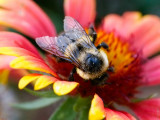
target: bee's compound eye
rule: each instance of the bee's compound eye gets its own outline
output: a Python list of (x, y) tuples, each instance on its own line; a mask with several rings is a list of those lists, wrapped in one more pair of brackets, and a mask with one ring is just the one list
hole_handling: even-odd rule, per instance
[(90, 56), (92, 57), (88, 57), (88, 59), (86, 61), (86, 66), (88, 70), (88, 71), (93, 72), (99, 71), (98, 70), (101, 68), (102, 62), (103, 61), (96, 56)]

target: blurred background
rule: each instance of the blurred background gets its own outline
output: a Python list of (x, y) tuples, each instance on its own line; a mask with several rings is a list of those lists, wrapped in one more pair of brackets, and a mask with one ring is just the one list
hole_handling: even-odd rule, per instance
[[(0, 103), (1, 101), (0, 108), (0, 116), (1, 114), (1, 113), (7, 111), (7, 112), (11, 112), (9, 120), (47, 120), (52, 113), (53, 113), (55, 106), (56, 105), (52, 105), (48, 107), (42, 109), (29, 111), (25, 110), (19, 110), (14, 108), (10, 109), (11, 108), (6, 108), (6, 110), (2, 110), (2, 104), (4, 105), (10, 103), (19, 102), (30, 101), (35, 99), (37, 98), (32, 95), (31, 95), (23, 90), (22, 91), (18, 90), (17, 86), (18, 85), (14, 83), (10, 83), (7, 87), (7, 89), (0, 86)], [(160, 16), (160, 0), (131, 0), (97, 0), (96, 9), (97, 9), (96, 24), (100, 23), (101, 19), (108, 14), (113, 13), (122, 14), (126, 11), (140, 11), (143, 15), (148, 14), (154, 14)], [(63, 31), (63, 23), (64, 15), (63, 4), (63, 0), (35, 0), (36, 3), (46, 12), (53, 22), (56, 27), (56, 29), (58, 33), (62, 31)], [(8, 96), (5, 100), (5, 96), (7, 96), (7, 95), (13, 97), (8, 100)]]

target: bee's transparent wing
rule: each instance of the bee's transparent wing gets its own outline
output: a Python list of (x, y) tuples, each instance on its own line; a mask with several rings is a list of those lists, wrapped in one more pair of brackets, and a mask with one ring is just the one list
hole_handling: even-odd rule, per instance
[(65, 55), (65, 49), (61, 46), (64, 46), (64, 42), (63, 45), (60, 43), (59, 44), (60, 40), (58, 43), (58, 37), (53, 37), (46, 36), (42, 37), (36, 38), (36, 43), (37, 43), (39, 47), (48, 52), (55, 55), (56, 56), (60, 57), (67, 60), (71, 62), (71, 59), (70, 61), (69, 56)]
[(85, 32), (83, 28), (74, 18), (67, 16), (65, 16), (64, 23), (64, 31), (67, 32), (72, 30), (76, 30), (80, 31)]
[[(79, 51), (77, 49), (76, 51), (77, 44), (81, 44), (83, 47), (88, 48), (95, 47), (91, 41), (89, 37), (85, 31), (82, 27), (76, 20), (71, 17), (66, 16), (64, 20), (64, 31), (66, 31), (57, 37), (48, 37), (50, 36), (41, 37), (36, 39), (37, 44), (44, 50), (50, 53), (74, 63), (77, 67), (80, 67), (80, 64), (78, 60), (77, 59), (77, 55)], [(72, 47), (69, 45), (73, 44), (75, 46), (73, 47), (72, 45)]]
[(66, 16), (64, 20), (64, 31), (67, 33), (73, 32), (71, 33), (75, 34), (77, 40), (81, 38), (83, 38), (82, 41), (83, 42), (84, 42), (90, 46), (94, 47), (94, 46), (89, 37), (83, 28), (78, 22), (78, 20), (77, 22), (74, 18), (67, 16)]

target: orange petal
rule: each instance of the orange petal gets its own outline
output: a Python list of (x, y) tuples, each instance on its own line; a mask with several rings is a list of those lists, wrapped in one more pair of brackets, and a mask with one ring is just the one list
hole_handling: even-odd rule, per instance
[(69, 93), (76, 88), (79, 84), (76, 82), (61, 81), (56, 81), (53, 86), (54, 91), (57, 95), (61, 96), (59, 95), (65, 95)]
[(50, 76), (44, 75), (40, 77), (36, 80), (36, 82), (34, 86), (34, 90), (38, 90), (42, 89), (51, 84), (58, 80), (58, 79), (55, 78)]
[(10, 65), (11, 65), (12, 68), (20, 69), (24, 69), (35, 70), (48, 73), (54, 75), (54, 76), (59, 78), (57, 74), (53, 72), (43, 60), (33, 57), (29, 56), (23, 56), (19, 57), (13, 60)]
[(119, 111), (112, 110), (107, 108), (105, 108), (106, 116), (106, 120), (136, 120), (133, 116), (128, 113)]
[(31, 74), (26, 76), (25, 76), (21, 78), (18, 85), (19, 89), (23, 89), (24, 88), (31, 82), (35, 80), (41, 76), (41, 74)]
[(101, 120), (105, 118), (104, 104), (103, 103), (102, 99), (96, 94), (95, 94), (93, 99), (91, 103), (91, 107), (89, 111), (89, 120)]
[(88, 27), (90, 23), (93, 23), (96, 15), (96, 1), (94, 0), (65, 0), (64, 2), (64, 6), (65, 14), (66, 16), (70, 16), (74, 18), (84, 27)]

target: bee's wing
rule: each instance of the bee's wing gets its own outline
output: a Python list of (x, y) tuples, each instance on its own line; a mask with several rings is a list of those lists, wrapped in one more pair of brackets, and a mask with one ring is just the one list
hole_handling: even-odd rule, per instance
[(80, 31), (85, 32), (81, 25), (73, 18), (68, 16), (65, 16), (64, 23), (64, 31), (67, 32), (71, 30), (76, 30)]
[(90, 46), (94, 47), (92, 42), (91, 41), (89, 37), (83, 28), (78, 22), (78, 20), (77, 22), (74, 18), (67, 16), (66, 16), (64, 20), (64, 30), (67, 34), (69, 32), (70, 33), (71, 32), (75, 34), (76, 35), (76, 39), (84, 38), (82, 42), (84, 42)]
[(85, 31), (82, 27), (76, 20), (71, 17), (65, 17), (64, 22), (64, 30), (65, 32), (57, 37), (50, 37), (48, 36), (37, 38), (36, 39), (37, 44), (43, 49), (48, 52), (55, 55), (56, 56), (60, 57), (74, 63), (77, 67), (80, 67), (80, 63), (77, 59), (76, 55), (80, 52), (75, 50), (77, 46), (71, 47), (70, 45), (75, 42), (76, 43), (78, 42), (75, 40), (79, 40), (79, 42), (83, 47), (88, 48), (95, 47), (91, 41), (89, 37)]
[(39, 47), (48, 52), (62, 58), (67, 60), (71, 62), (72, 61), (68, 58), (71, 57), (64, 54), (65, 52), (65, 48), (63, 48), (63, 46), (65, 47), (64, 44), (65, 46), (64, 42), (62, 46), (61, 42), (60, 44), (61, 41), (58, 42), (58, 37), (53, 37), (46, 36), (42, 37), (36, 38), (36, 43), (37, 43)]

